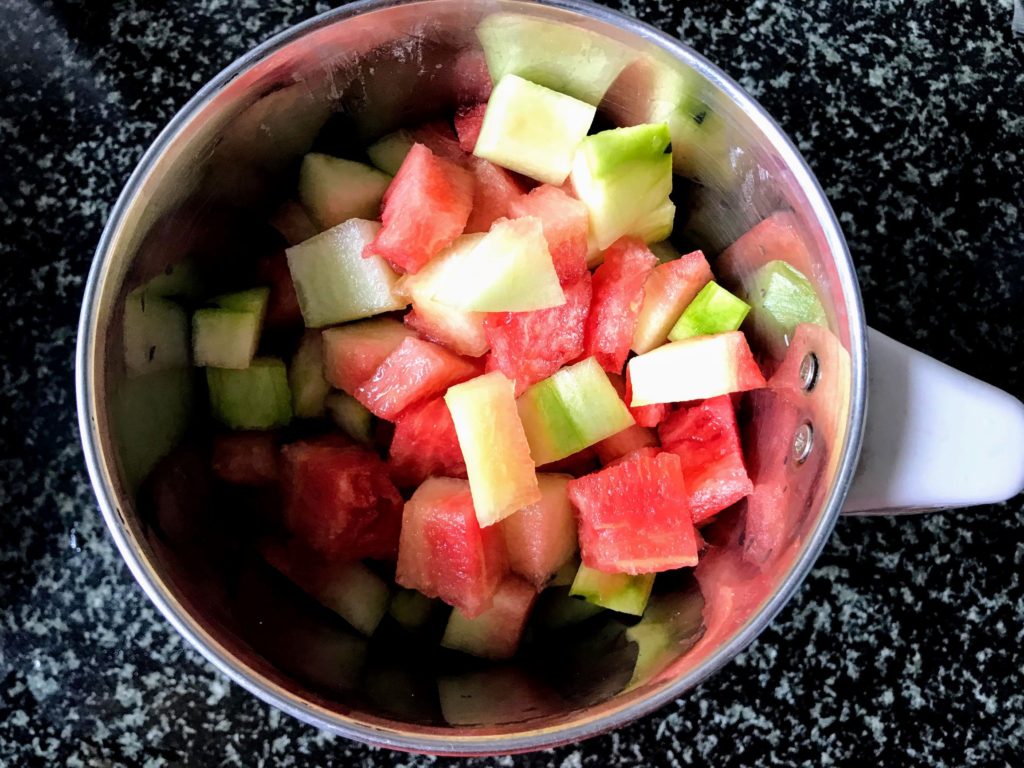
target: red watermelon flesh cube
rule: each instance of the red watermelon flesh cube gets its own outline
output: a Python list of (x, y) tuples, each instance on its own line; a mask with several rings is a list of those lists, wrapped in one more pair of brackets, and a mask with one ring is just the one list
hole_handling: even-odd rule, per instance
[(716, 273), (737, 281), (744, 275), (751, 272), (773, 260), (784, 260), (811, 280), (815, 274), (814, 262), (796, 216), (791, 211), (780, 211), (772, 214), (744, 234), (722, 252), (716, 261)]
[(686, 480), (690, 510), (695, 524), (699, 524), (751, 493), (753, 486), (746, 470), (734, 408), (730, 396), (723, 395), (677, 411), (658, 427), (663, 449), (679, 455)]
[(407, 338), (415, 337), (415, 333), (396, 320), (389, 318), (377, 318), (326, 329), (322, 334), (324, 345), (324, 376), (331, 385), (351, 395), (374, 374), (387, 357)]
[(481, 529), (476, 517), (468, 482), (460, 479), (431, 477), (424, 482), (405, 505), (403, 512), (396, 581), (402, 586), (419, 591), (429, 597), (436, 597), (459, 609), (469, 618), (475, 617), (490, 607), (495, 593), (507, 570), (505, 547), (498, 525)]
[(462, 166), (466, 164), (468, 154), (462, 150), (460, 143), (451, 126), (445, 122), (439, 120), (423, 124), (411, 131), (414, 141), (424, 144), (435, 156)]
[(632, 400), (632, 389), (628, 369), (625, 379), (625, 385), (624, 400), (638, 425), (649, 428), (655, 428), (669, 415), (670, 406), (666, 403), (661, 403), (644, 406), (630, 406), (629, 404)]
[(477, 48), (464, 50), (456, 56), (451, 65), (452, 74), (451, 78), (457, 89), (456, 96), (458, 101), (463, 104), (473, 104), (488, 101), (493, 87), (493, 84), (483, 51)]
[(436, 155), (423, 144), (417, 143), (412, 147), (383, 197), (382, 226), (376, 237), (367, 247), (365, 253), (381, 255), (399, 272), (415, 273), (463, 232), (473, 205), (473, 178), (469, 171)]
[(332, 437), (289, 444), (282, 449), (286, 526), (307, 547), (327, 557), (349, 560), (368, 558), (393, 558), (397, 551), (402, 510), (402, 499), (390, 478), (387, 467), (374, 452), (348, 443), (343, 438)]
[(662, 452), (660, 447), (656, 446), (645, 445), (637, 448), (611, 461), (604, 466), (609, 467), (613, 467), (639, 457), (653, 458)]
[(439, 397), (407, 409), (396, 422), (388, 461), (394, 481), (400, 488), (413, 488), (425, 481), (429, 475), (466, 478), (466, 468), (453, 422), (443, 397)]
[(593, 297), (585, 331), (585, 354), (594, 356), (608, 373), (621, 373), (629, 352), (644, 294), (644, 283), (659, 260), (640, 239), (623, 237), (611, 245), (605, 253), (604, 262), (596, 270), (593, 277)]
[(515, 178), (506, 170), (484, 159), (472, 157), (469, 160), (469, 168), (472, 172), (474, 181), (473, 200), (473, 208), (465, 227), (465, 233), (487, 232), (495, 220), (508, 217), (510, 204), (523, 195), (523, 189)]
[(285, 253), (283, 250), (261, 259), (257, 266), (257, 281), (270, 287), (264, 322), (267, 328), (303, 327), (303, 319)]
[(587, 272), (589, 215), (585, 205), (559, 188), (545, 184), (537, 187), (511, 203), (508, 215), (512, 218), (531, 216), (540, 219), (555, 269), (563, 286), (573, 283)]
[(569, 483), (569, 496), (577, 510), (582, 562), (589, 567), (606, 572), (636, 574), (657, 572), (696, 565), (698, 558), (696, 533), (687, 504), (687, 494), (680, 458), (674, 454), (663, 452), (653, 456), (638, 452), (625, 461)]
[(568, 484), (573, 478), (567, 475), (541, 474), (537, 476), (542, 496), (541, 501), (517, 511), (499, 523), (502, 528), (507, 551), (510, 569), (540, 589), (562, 565), (572, 557), (577, 547), (576, 523), (573, 509), (568, 496)]
[(456, 113), (454, 119), (454, 124), (460, 147), (465, 153), (472, 153), (481, 129), (487, 106), (486, 102), (460, 108)]
[(213, 441), (212, 466), (214, 475), (225, 482), (238, 485), (255, 486), (269, 485), (275, 483), (279, 476), (278, 451), (271, 433), (263, 431), (235, 432), (216, 436)]
[(420, 402), (443, 394), (449, 386), (473, 377), (480, 372), (477, 365), (452, 353), (440, 346), (414, 337), (407, 337), (384, 360), (371, 377), (355, 390), (354, 395), (372, 414), (392, 422), (407, 408)]
[(487, 370), (499, 370), (507, 377), (515, 382), (517, 397), (529, 386), (555, 373), (564, 365), (583, 355), (583, 329), (591, 304), (591, 276), (586, 272), (583, 277), (572, 285), (563, 288), (565, 303), (560, 306), (527, 312), (488, 313), (483, 324), (491, 350), (487, 364)]

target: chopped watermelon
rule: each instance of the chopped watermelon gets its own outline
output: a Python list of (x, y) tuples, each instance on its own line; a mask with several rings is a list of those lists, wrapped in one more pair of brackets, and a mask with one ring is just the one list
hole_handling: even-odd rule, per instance
[(611, 573), (642, 574), (693, 566), (697, 563), (697, 537), (686, 502), (686, 489), (680, 458), (674, 454), (664, 452), (652, 457), (639, 452), (625, 461), (569, 483), (569, 495), (578, 512), (580, 548), (583, 563), (591, 568)]
[(376, 318), (328, 329), (322, 332), (325, 377), (331, 385), (351, 395), (374, 374), (387, 357), (407, 338), (415, 337), (415, 333), (396, 320), (388, 318)]
[(635, 424), (598, 443), (594, 447), (597, 456), (602, 464), (606, 466), (640, 449), (647, 447), (659, 447), (656, 431)]
[(591, 301), (591, 276), (585, 272), (584, 277), (571, 286), (563, 287), (565, 303), (560, 306), (527, 312), (491, 313), (486, 315), (484, 325), (491, 352), (487, 359), (487, 370), (499, 370), (515, 382), (517, 397), (529, 386), (553, 374), (566, 364), (583, 355), (583, 330)]
[(227, 483), (248, 486), (261, 486), (275, 483), (279, 476), (278, 452), (272, 434), (264, 431), (234, 432), (215, 436), (213, 444), (212, 467), (214, 475)]
[(443, 647), (464, 652), (478, 657), (497, 660), (510, 658), (515, 655), (530, 611), (536, 598), (536, 593), (531, 585), (516, 577), (506, 578), (494, 594), (492, 606), (474, 618), (470, 618), (457, 608), (452, 612), (441, 643)]
[(519, 510), (501, 521), (509, 562), (510, 569), (530, 582), (538, 589), (542, 588), (551, 578), (575, 553), (577, 546), (576, 524), (573, 509), (568, 496), (568, 484), (573, 478), (567, 475), (537, 474), (542, 497), (540, 501)]
[(595, 356), (604, 369), (609, 372), (620, 373), (628, 356), (644, 294), (644, 284), (658, 260), (641, 240), (625, 237), (612, 244), (605, 253), (603, 264), (595, 271), (593, 279), (593, 297), (585, 331), (585, 349), (587, 354)]
[(620, 464), (634, 459), (639, 456), (649, 458), (653, 458), (663, 451), (656, 445), (642, 445), (622, 455), (618, 458), (608, 462), (605, 466), (610, 467), (616, 466)]
[(510, 172), (486, 160), (480, 158), (470, 157), (469, 166), (474, 178), (473, 208), (465, 227), (465, 233), (487, 232), (495, 220), (508, 216), (511, 203), (522, 196), (524, 191), (521, 185)]
[(325, 556), (340, 559), (393, 558), (397, 550), (401, 520), (402, 499), (389, 476), (387, 467), (375, 453), (365, 448), (354, 446), (339, 436), (289, 444), (282, 449), (286, 526), (303, 544)]
[(403, 318), (404, 324), (423, 338), (446, 347), (457, 354), (470, 357), (478, 357), (488, 352), (489, 346), (484, 328), (484, 313), (459, 310), (442, 305), (425, 297), (419, 304), (414, 300), (413, 307)]
[(472, 153), (481, 129), (487, 106), (485, 102), (461, 108), (455, 113), (454, 124), (460, 147), (464, 152)]
[(706, 259), (701, 251), (695, 251), (654, 267), (644, 285), (644, 297), (631, 344), (632, 350), (641, 355), (666, 342), (670, 331), (682, 313), (702, 288), (714, 278)]
[(466, 468), (452, 418), (442, 396), (409, 408), (397, 419), (388, 461), (394, 481), (401, 488), (414, 488), (431, 476), (466, 477)]
[(632, 400), (632, 388), (628, 369), (625, 381), (624, 399), (637, 424), (643, 427), (652, 428), (657, 427), (669, 414), (670, 407), (666, 402), (643, 406), (630, 406), (629, 404)]
[(458, 140), (452, 128), (447, 122), (438, 120), (426, 123), (411, 131), (412, 139), (426, 146), (432, 153), (438, 157), (461, 166), (465, 165), (468, 159), (467, 155), (461, 148)]
[(694, 401), (722, 395), (762, 388), (767, 383), (753, 357), (744, 334), (738, 330), (713, 335), (693, 337), (663, 345), (630, 360), (628, 373), (631, 384), (631, 406)]
[(811, 280), (815, 272), (813, 268), (814, 262), (806, 243), (796, 216), (789, 210), (774, 213), (749, 230), (722, 252), (716, 261), (716, 270), (718, 274), (729, 279), (733, 283), (737, 283), (750, 273), (774, 260), (783, 260)]
[(405, 409), (420, 402), (444, 393), (449, 386), (472, 377), (480, 372), (477, 366), (437, 345), (414, 337), (408, 337), (403, 340), (383, 361), (373, 375), (355, 390), (354, 395), (373, 415), (392, 421)]
[(679, 455), (686, 480), (689, 505), (694, 523), (699, 524), (748, 495), (753, 487), (746, 471), (733, 404), (728, 394), (706, 400), (697, 405), (677, 411), (658, 428), (663, 449)]
[(270, 286), (270, 293), (264, 319), (265, 328), (280, 328), (301, 327), (304, 322), (285, 253), (283, 250), (261, 259), (256, 268), (258, 282)]
[(410, 150), (384, 196), (381, 229), (365, 253), (383, 256), (397, 271), (415, 273), (463, 232), (473, 205), (473, 178), (469, 172), (450, 161), (437, 156), (422, 144), (418, 143)]
[(469, 618), (478, 616), (491, 606), (493, 597), (507, 570), (504, 544), (499, 528), (492, 526), (481, 530), (474, 510), (469, 484), (464, 480), (434, 477), (426, 480), (404, 506), (396, 581), (401, 585), (418, 591), (429, 597), (437, 597), (458, 608)]
[(563, 286), (572, 284), (587, 272), (588, 242), (588, 213), (585, 205), (559, 188), (549, 185), (541, 185), (509, 204), (509, 217), (533, 216), (541, 220), (544, 233), (556, 272)]
[(598, 459), (594, 447), (590, 446), (562, 459), (538, 467), (538, 472), (554, 474), (568, 474), (578, 478), (599, 468)]

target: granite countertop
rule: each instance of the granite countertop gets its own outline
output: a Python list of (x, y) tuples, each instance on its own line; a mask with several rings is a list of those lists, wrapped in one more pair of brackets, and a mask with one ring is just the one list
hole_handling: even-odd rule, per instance
[[(148, 602), (111, 544), (84, 473), (74, 414), (73, 354), (82, 285), (108, 209), (143, 150), (170, 116), (205, 81), (250, 46), (328, 6), (309, 2), (103, 2), (9, 0), (0, 6), (4, 54), (0, 63), (0, 250), (0, 362), (0, 766), (155, 766), (428, 765), (432, 760), (370, 749), (321, 733), (273, 710), (231, 683), (185, 644)], [(881, 0), (847, 3), (812, 0), (671, 3), (625, 0), (622, 7), (693, 45), (738, 78), (795, 138), (833, 202), (858, 267), (869, 319), (876, 328), (1019, 396), (1024, 392), (1024, 171), (1024, 41), (1011, 35), (1011, 0), (919, 4)], [(807, 582), (770, 628), (732, 663), (692, 694), (611, 735), (530, 757), (467, 761), (474, 765), (832, 765), (856, 761), (890, 765), (1020, 765), (1024, 760), (1024, 684), (1019, 647), (1024, 633), (1024, 499), (1006, 505), (915, 517), (842, 520)]]

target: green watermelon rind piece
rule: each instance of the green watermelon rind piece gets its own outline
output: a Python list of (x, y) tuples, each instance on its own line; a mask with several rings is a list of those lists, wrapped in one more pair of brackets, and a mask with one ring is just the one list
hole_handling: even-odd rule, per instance
[(321, 230), (329, 229), (351, 219), (375, 219), (379, 217), (382, 198), (391, 181), (391, 176), (366, 164), (318, 153), (310, 153), (304, 156), (300, 169), (298, 185), (298, 193), (301, 203)]
[(437, 601), (427, 597), (416, 590), (404, 588), (399, 588), (394, 594), (388, 607), (388, 612), (396, 622), (408, 631), (414, 631), (423, 627), (430, 619), (436, 605)]
[(367, 148), (367, 154), (373, 165), (382, 172), (394, 176), (398, 171), (415, 140), (410, 133), (404, 130), (399, 130), (384, 136)]
[(214, 418), (229, 428), (260, 430), (286, 426), (292, 419), (291, 395), (288, 383), (286, 367), (281, 360), (273, 358), (255, 358), (246, 369), (206, 368), (206, 374), (211, 411)]
[(187, 367), (190, 363), (190, 324), (188, 311), (175, 302), (146, 287), (142, 287), (131, 292), (125, 297), (123, 328), (123, 347), (126, 372), (129, 377), (141, 376), (164, 370)]
[(767, 343), (781, 341), (787, 346), (799, 324), (809, 323), (827, 327), (827, 313), (813, 286), (805, 275), (787, 262), (782, 260), (775, 260), (767, 263), (742, 278), (740, 291), (751, 307), (749, 322), (754, 337)]
[(193, 363), (198, 367), (211, 367), (227, 369), (245, 369), (251, 364), (257, 348), (260, 330), (260, 317), (256, 313), (218, 308), (205, 308), (195, 311), (192, 319)]
[(635, 575), (602, 572), (581, 564), (569, 592), (570, 596), (582, 597), (589, 602), (607, 609), (636, 616), (642, 616), (648, 602), (655, 579), (655, 573)]
[(636, 56), (635, 52), (618, 42), (601, 34), (562, 22), (508, 13), (495, 13), (488, 16), (478, 25), (476, 33), (483, 49), (492, 80), (497, 83), (506, 74), (514, 74), (597, 107), (608, 89), (622, 71)]
[(520, 173), (543, 183), (562, 185), (572, 169), (573, 158), (591, 126), (596, 110), (592, 105), (516, 76), (510, 74), (502, 77), (492, 91), (473, 154), (510, 170)]
[[(603, 251), (622, 236), (643, 234), (647, 239), (658, 240), (666, 238), (666, 224), (672, 181), (672, 156), (667, 151), (670, 140), (668, 124), (662, 123), (640, 125), (612, 129), (588, 136), (581, 143), (573, 161), (572, 182), (577, 197), (587, 206), (590, 217), (590, 229), (597, 248)], [(671, 209), (674, 218), (674, 205)]]
[(481, 527), (486, 527), (498, 522), (522, 508), (540, 501), (542, 497), (529, 445), (517, 412), (513, 383), (498, 370), (450, 387), (444, 397), (452, 419), (465, 462), (475, 514)]
[(370, 444), (373, 440), (373, 416), (367, 408), (354, 397), (342, 391), (332, 391), (324, 398), (324, 407), (327, 413), (335, 424), (353, 439), (364, 444)]
[(325, 400), (332, 388), (324, 376), (323, 335), (317, 331), (306, 331), (289, 364), (288, 378), (292, 396), (293, 413), (295, 417), (305, 419), (320, 418), (325, 415)]
[(372, 255), (364, 259), (363, 250), (375, 237), (381, 226), (379, 222), (356, 219), (351, 219), (285, 251), (306, 327), (316, 328), (369, 317), (386, 312), (404, 309), (408, 303), (394, 292), (398, 276), (380, 256)]
[(560, 306), (566, 302), (544, 237), (542, 223), (535, 216), (497, 221), (485, 235), (462, 235), (452, 246), (440, 254), (423, 270), (407, 280), (407, 291), (412, 292), (421, 291), (433, 301), (463, 312), (523, 312)]
[(712, 280), (702, 288), (686, 308), (673, 326), (668, 335), (669, 341), (678, 341), (689, 338), (738, 330), (751, 309), (750, 305)]
[(564, 369), (528, 388), (520, 397), (517, 404), (521, 421), (525, 430), (534, 462), (539, 466), (564, 458), (599, 442), (633, 425), (635, 421), (596, 359), (591, 357)]

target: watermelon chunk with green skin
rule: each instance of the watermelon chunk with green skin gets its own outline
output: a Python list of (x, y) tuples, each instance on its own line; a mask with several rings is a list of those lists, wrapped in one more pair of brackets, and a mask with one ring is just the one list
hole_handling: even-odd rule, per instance
[(607, 573), (593, 569), (581, 564), (570, 588), (570, 595), (584, 598), (588, 603), (619, 612), (642, 617), (652, 590), (655, 578), (654, 573), (634, 575), (619, 573)]
[(422, 144), (418, 143), (410, 150), (384, 196), (382, 218), (383, 224), (377, 236), (364, 252), (364, 256), (378, 255), (384, 258), (399, 272), (415, 273), (451, 243), (463, 232), (473, 206), (473, 179), (470, 172), (449, 161), (437, 156)]
[(409, 151), (415, 142), (411, 134), (405, 130), (400, 130), (386, 135), (367, 148), (367, 154), (374, 166), (392, 176), (397, 173)]
[(284, 514), (286, 527), (307, 547), (326, 557), (347, 560), (370, 558), (393, 559), (397, 550), (401, 521), (402, 499), (391, 480), (386, 466), (373, 451), (350, 444), (346, 438), (335, 436), (293, 443), (282, 448), (284, 491), (285, 495)]
[(366, 408), (353, 397), (344, 392), (333, 391), (324, 398), (324, 409), (334, 423), (349, 436), (358, 442), (368, 445), (373, 442), (373, 416)]
[(734, 408), (730, 396), (723, 395), (675, 412), (658, 429), (663, 450), (672, 452), (680, 457), (687, 486), (688, 502), (694, 524), (700, 524), (751, 493), (754, 488), (746, 471)]
[(471, 362), (457, 356), (440, 346), (414, 337), (409, 337), (402, 341), (383, 361), (373, 375), (355, 390), (354, 395), (369, 411), (380, 418), (393, 421), (407, 408), (418, 403), (444, 393), (452, 385), (473, 377), (479, 372), (479, 368)]
[(288, 265), (286, 254), (283, 250), (261, 259), (256, 268), (257, 280), (269, 286), (270, 290), (265, 318), (265, 325), (268, 329), (297, 327), (303, 324), (300, 306)]
[(291, 397), (287, 376), (287, 370), (282, 361), (275, 358), (255, 358), (247, 369), (206, 368), (206, 378), (211, 410), (215, 419), (228, 427), (236, 429), (271, 429), (287, 425), (292, 418)]
[(720, 286), (712, 280), (703, 288), (684, 311), (669, 333), (669, 340), (676, 341), (695, 336), (708, 335), (738, 330), (750, 310), (750, 306), (739, 298)]
[(400, 322), (391, 318), (377, 318), (328, 329), (322, 332), (324, 347), (324, 375), (331, 385), (351, 395), (374, 374), (387, 357), (406, 339), (415, 337), (415, 332), (407, 328)]
[(330, 390), (330, 385), (324, 377), (323, 333), (313, 330), (306, 330), (290, 363), (288, 377), (292, 396), (293, 412), (297, 418), (319, 418), (325, 414), (325, 400)]
[(570, 481), (569, 496), (577, 510), (582, 561), (587, 567), (610, 573), (640, 574), (657, 572), (696, 565), (698, 557), (696, 532), (686, 502), (686, 487), (679, 457), (670, 453), (661, 453), (653, 457), (637, 453), (628, 460), (591, 475)]
[(611, 373), (621, 373), (627, 358), (644, 297), (644, 285), (658, 261), (642, 241), (631, 238), (622, 238), (614, 243), (605, 253), (604, 262), (595, 272), (593, 278), (593, 296), (590, 311), (585, 328), (585, 353), (595, 357), (605, 370)]
[(606, 464), (605, 467), (612, 467), (625, 462), (633, 460), (638, 457), (652, 458), (656, 456), (661, 452), (661, 448), (657, 446), (648, 446), (644, 445), (635, 449)]
[(494, 223), (486, 234), (476, 233), (463, 235), (408, 282), (437, 302), (462, 311), (502, 312), (520, 312), (559, 306), (566, 301), (553, 266), (540, 220), (529, 216), (516, 219), (501, 219)]
[(464, 152), (472, 153), (481, 129), (487, 105), (486, 103), (479, 103), (474, 105), (460, 108), (456, 113), (454, 119), (454, 125), (460, 147)]
[(573, 509), (568, 496), (568, 482), (573, 479), (570, 475), (537, 474), (537, 478), (542, 497), (540, 501), (519, 510), (500, 522), (508, 555), (510, 569), (531, 583), (536, 589), (541, 589), (562, 566), (571, 559), (577, 548), (576, 524)]
[(396, 582), (402, 586), (419, 591), (428, 597), (436, 597), (460, 609), (469, 619), (478, 616), (491, 606), (494, 595), (507, 571), (505, 548), (500, 529), (495, 527), (481, 528), (474, 510), (472, 496), (468, 482), (464, 480), (432, 477), (426, 480), (406, 503), (403, 511)]
[(391, 180), (390, 176), (366, 164), (318, 153), (310, 153), (304, 156), (300, 169), (298, 187), (300, 200), (319, 230), (326, 230), (353, 218), (375, 220), (379, 214), (381, 200)]
[(591, 276), (586, 274), (574, 284), (563, 288), (565, 303), (561, 306), (528, 312), (506, 313), (490, 313), (485, 316), (484, 326), (491, 352), (487, 359), (487, 370), (499, 370), (515, 382), (517, 396), (533, 384), (552, 375), (564, 365), (579, 358), (584, 353), (583, 332), (591, 301)]
[(391, 444), (388, 462), (394, 482), (401, 488), (414, 488), (431, 476), (466, 478), (466, 467), (450, 412), (443, 398), (438, 397), (406, 410), (398, 419)]
[(490, 347), (484, 327), (485, 313), (457, 310), (440, 304), (428, 298), (414, 303), (413, 307), (403, 318), (404, 324), (423, 338), (446, 347), (457, 354), (469, 357), (479, 357), (486, 353)]
[(594, 358), (587, 359), (559, 371), (552, 376), (528, 388), (517, 401), (520, 419), (529, 443), (531, 456), (538, 466), (548, 464), (576, 453), (632, 425), (634, 420), (606, 374)]
[(271, 485), (277, 482), (280, 473), (278, 452), (272, 433), (257, 431), (252, 432), (236, 432), (214, 436), (211, 463), (213, 474), (221, 480), (230, 484), (257, 487)]
[(511, 173), (481, 158), (470, 157), (468, 166), (474, 177), (473, 208), (465, 228), (466, 233), (487, 232), (495, 221), (508, 216), (511, 203), (524, 194), (524, 189)]
[(499, 372), (491, 372), (450, 388), (445, 397), (456, 431), (465, 462), (475, 510), (481, 526), (490, 526), (526, 506), (542, 499), (528, 442), (518, 415), (513, 383)]
[(805, 276), (814, 276), (813, 259), (795, 215), (789, 211), (781, 211), (772, 214), (741, 236), (720, 254), (716, 261), (716, 272), (727, 280), (727, 284), (735, 287), (742, 283), (744, 277), (772, 261), (779, 260), (786, 262)]
[(261, 547), (261, 553), (268, 564), (324, 606), (346, 620), (352, 627), (365, 636), (372, 636), (388, 608), (390, 591), (386, 582), (358, 561), (343, 561), (327, 560), (298, 547), (271, 543)]
[(711, 268), (701, 251), (695, 251), (654, 267), (644, 284), (644, 299), (638, 316), (631, 346), (634, 352), (642, 354), (666, 342), (670, 331), (677, 320), (701, 289), (713, 279)]
[(628, 373), (632, 389), (631, 406), (692, 401), (765, 387), (765, 380), (751, 352), (743, 332), (733, 331), (709, 336), (701, 336), (669, 343), (630, 360)]
[(504, 580), (493, 596), (492, 606), (472, 619), (456, 608), (451, 614), (441, 643), (442, 647), (460, 651), (477, 657), (495, 660), (509, 659), (515, 655), (530, 611), (536, 598), (536, 593), (532, 585), (514, 576)]
[(588, 216), (586, 206), (559, 187), (548, 185), (540, 185), (509, 204), (509, 217), (514, 218), (530, 216), (540, 219), (555, 270), (563, 287), (572, 284), (588, 272)]

